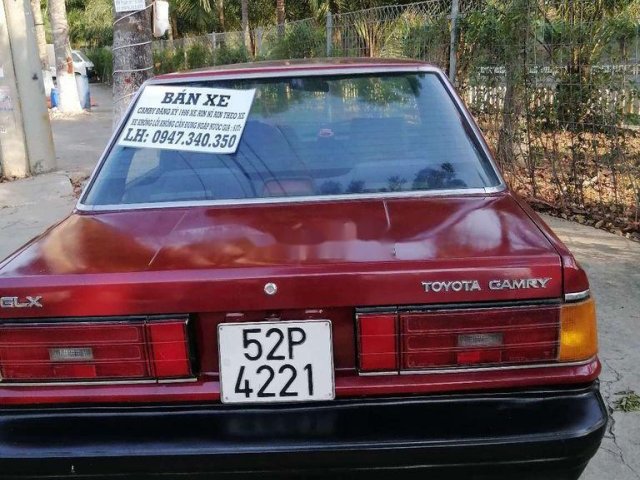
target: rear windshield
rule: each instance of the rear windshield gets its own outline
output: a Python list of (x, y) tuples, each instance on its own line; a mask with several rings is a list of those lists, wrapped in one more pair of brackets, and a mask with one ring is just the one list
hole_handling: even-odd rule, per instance
[[(89, 206), (173, 202), (261, 199), (414, 192), (449, 189), (473, 189), (498, 185), (500, 181), (490, 163), (481, 150), (473, 133), (437, 75), (432, 73), (402, 73), (288, 78), (229, 80), (178, 84), (183, 87), (254, 91), (244, 128), (233, 153), (213, 153), (200, 148), (192, 151), (181, 149), (122, 146), (119, 141), (114, 144), (83, 200)], [(127, 133), (122, 129), (120, 140)]]

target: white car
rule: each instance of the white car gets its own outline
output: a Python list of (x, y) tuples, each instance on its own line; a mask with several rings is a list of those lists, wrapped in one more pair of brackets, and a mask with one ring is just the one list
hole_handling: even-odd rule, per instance
[[(89, 81), (93, 80), (96, 76), (95, 68), (94, 64), (84, 53), (79, 50), (72, 50), (73, 65), (75, 73), (88, 77)], [(56, 78), (55, 57), (54, 46), (51, 44), (47, 44), (47, 50), (51, 74), (54, 79)]]
[(96, 75), (94, 63), (82, 52), (79, 50), (72, 50), (72, 55), (74, 67), (74, 71), (83, 75), (87, 76), (90, 81), (95, 78)]

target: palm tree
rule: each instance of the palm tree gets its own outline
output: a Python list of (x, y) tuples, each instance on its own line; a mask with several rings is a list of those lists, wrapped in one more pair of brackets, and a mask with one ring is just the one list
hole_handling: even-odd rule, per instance
[(249, 15), (248, 0), (241, 0), (241, 21), (243, 33), (243, 41), (246, 49), (250, 49), (250, 43), (249, 20)]
[(237, 29), (238, 22), (236, 17), (228, 17), (226, 5), (224, 0), (170, 0), (171, 7), (170, 10), (176, 36), (182, 36), (192, 34), (203, 34), (210, 33), (214, 31), (219, 33), (227, 30), (227, 28)]
[(220, 27), (223, 32), (226, 31), (225, 24), (224, 2), (224, 0), (217, 0), (217, 8)]
[(278, 32), (280, 35), (284, 35), (285, 13), (285, 0), (276, 0), (276, 16), (278, 28)]
[(48, 71), (49, 69), (48, 58), (46, 46), (46, 41), (45, 30), (40, 0), (31, 0), (31, 7), (33, 16), (39, 55), (42, 69)]
[(69, 40), (69, 31), (66, 8), (64, 0), (49, 0), (49, 11), (51, 27), (54, 45), (56, 68), (57, 85), (59, 93), (59, 109), (63, 112), (78, 112), (82, 111), (76, 83), (72, 57)]

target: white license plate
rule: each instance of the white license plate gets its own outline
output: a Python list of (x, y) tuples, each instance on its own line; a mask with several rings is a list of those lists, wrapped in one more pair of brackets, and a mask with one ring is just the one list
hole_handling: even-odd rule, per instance
[(223, 403), (260, 403), (313, 401), (330, 400), (335, 398), (331, 322), (327, 320), (309, 320), (307, 321), (290, 321), (243, 323), (223, 323), (218, 326), (218, 343), (220, 362), (221, 399)]

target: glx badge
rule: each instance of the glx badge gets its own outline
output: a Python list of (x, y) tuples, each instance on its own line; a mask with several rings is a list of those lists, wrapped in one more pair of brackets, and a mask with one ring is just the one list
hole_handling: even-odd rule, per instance
[(0, 308), (42, 308), (43, 306), (41, 303), (42, 296), (26, 296), (24, 300), (18, 297), (12, 296), (6, 296), (4, 297), (0, 297)]

